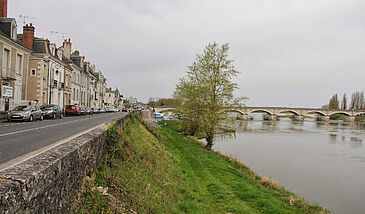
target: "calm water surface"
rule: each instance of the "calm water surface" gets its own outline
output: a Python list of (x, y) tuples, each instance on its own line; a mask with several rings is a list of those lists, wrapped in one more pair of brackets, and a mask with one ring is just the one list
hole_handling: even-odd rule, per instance
[(365, 213), (365, 149), (363, 145), (365, 141), (365, 123), (348, 123), (339, 121), (329, 122), (318, 122), (312, 121), (296, 122), (288, 120), (274, 121), (257, 121), (238, 121), (238, 130), (235, 139), (224, 138), (217, 141), (214, 149), (234, 156), (241, 160), (256, 172), (279, 182), (289, 190), (336, 213), (347, 214), (353, 213), (360, 214)]

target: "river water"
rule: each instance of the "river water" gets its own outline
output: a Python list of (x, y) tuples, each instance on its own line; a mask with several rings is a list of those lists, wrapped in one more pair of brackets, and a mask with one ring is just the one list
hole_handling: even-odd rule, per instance
[(264, 175), (280, 183), (286, 188), (310, 201), (325, 207), (335, 213), (348, 214), (365, 214), (365, 123), (349, 123), (340, 121), (322, 122), (312, 121), (296, 122), (285, 119), (278, 121), (237, 121), (237, 129), (236, 138), (217, 139), (214, 149), (233, 156), (242, 161), (259, 174)]

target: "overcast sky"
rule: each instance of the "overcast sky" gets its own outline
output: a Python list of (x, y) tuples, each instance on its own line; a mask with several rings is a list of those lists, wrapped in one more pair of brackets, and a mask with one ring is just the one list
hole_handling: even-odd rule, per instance
[(36, 18), (26, 20), (36, 26), (36, 36), (50, 39), (60, 45), (62, 40), (62, 34), (51, 34), (50, 31), (70, 33), (73, 50), (78, 50), (100, 69), (107, 79), (109, 87), (118, 87), (126, 97), (134, 96), (143, 101), (148, 101), (148, 97), (170, 97), (179, 78), (184, 76), (187, 67), (209, 42), (230, 43), (230, 58), (234, 60), (234, 66), (242, 73), (234, 80), (241, 86), (236, 95), (249, 97), (248, 106), (279, 106), (318, 107), (326, 103), (334, 93), (342, 94), (365, 90), (365, 0), (359, 0), (192, 0), (73, 0), (8, 0), (8, 16), (17, 18), (19, 28), (24, 25), (18, 15), (32, 16)]

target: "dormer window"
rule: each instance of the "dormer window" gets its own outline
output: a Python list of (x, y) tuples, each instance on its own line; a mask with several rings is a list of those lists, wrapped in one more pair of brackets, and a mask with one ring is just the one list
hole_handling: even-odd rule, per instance
[(62, 52), (60, 51), (58, 51), (58, 57), (61, 61), (62, 59)]
[(18, 27), (14, 26), (12, 28), (12, 39), (15, 40), (17, 39), (17, 28)]
[(51, 45), (50, 43), (50, 51), (53, 56), (57, 56), (55, 55), (56, 53), (56, 46), (53, 42)]
[(10, 34), (11, 39), (16, 40), (17, 40), (17, 25), (15, 19), (13, 22), (12, 20), (11, 27), (11, 36)]

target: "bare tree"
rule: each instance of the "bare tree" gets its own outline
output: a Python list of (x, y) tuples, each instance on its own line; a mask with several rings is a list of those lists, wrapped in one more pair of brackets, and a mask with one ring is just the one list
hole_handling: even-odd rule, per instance
[(341, 109), (343, 110), (347, 110), (347, 98), (346, 94), (347, 93), (343, 94), (343, 96), (341, 104)]
[(364, 97), (364, 92), (360, 92), (359, 91), (352, 93), (351, 97), (351, 101), (350, 108), (352, 110), (358, 110), (363, 109), (365, 108)]

